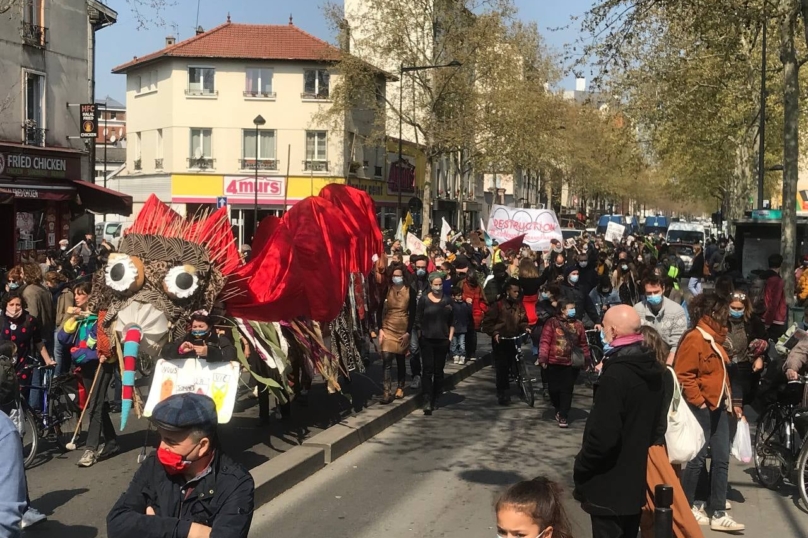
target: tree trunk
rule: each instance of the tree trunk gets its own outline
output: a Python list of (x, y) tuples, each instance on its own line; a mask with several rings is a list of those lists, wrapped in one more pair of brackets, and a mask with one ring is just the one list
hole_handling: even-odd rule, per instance
[(427, 178), (424, 185), (424, 193), (422, 203), (422, 238), (424, 239), (428, 236), (431, 225), (432, 201), (432, 190), (435, 184), (436, 179), (436, 169), (434, 161), (434, 157), (430, 156), (426, 161), (425, 177)]
[(784, 259), (782, 274), (785, 281), (785, 297), (789, 304), (793, 303), (795, 287), (794, 268), (796, 257), (797, 228), (796, 223), (796, 196), (798, 176), (799, 142), (799, 69), (795, 45), (795, 35), (799, 4), (793, 0), (780, 0), (780, 58), (783, 65), (784, 89), (784, 144), (783, 167), (782, 243), (781, 252)]

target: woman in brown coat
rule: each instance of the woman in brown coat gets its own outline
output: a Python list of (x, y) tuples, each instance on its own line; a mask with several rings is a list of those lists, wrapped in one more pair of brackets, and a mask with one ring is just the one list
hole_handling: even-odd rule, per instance
[[(408, 272), (402, 264), (392, 264), (387, 270), (388, 286), (388, 291), (384, 302), (381, 327), (379, 331), (379, 341), (384, 370), (384, 393), (381, 404), (389, 404), (395, 399), (403, 398), (406, 374), (405, 355), (409, 345), (409, 340), (415, 318), (416, 300), (416, 295), (406, 278)], [(394, 395), (392, 389), (392, 365), (394, 358), (396, 362), (398, 385)]]
[[(730, 449), (730, 423), (732, 408), (732, 398), (728, 372), (729, 358), (722, 345), (726, 341), (729, 306), (727, 300), (713, 293), (703, 293), (692, 300), (689, 309), (696, 327), (685, 334), (677, 350), (674, 362), (674, 368), (682, 388), (683, 398), (702, 427), (706, 442), (696, 457), (686, 465), (682, 477), (682, 485), (697, 521), (702, 525), (709, 525), (712, 530), (724, 532), (736, 532), (744, 530), (744, 525), (737, 523), (726, 511), (726, 498)], [(709, 499), (696, 499), (697, 487), (701, 473), (706, 471), (706, 458), (709, 450), (711, 457)], [(706, 510), (707, 506), (714, 511), (709, 519)]]

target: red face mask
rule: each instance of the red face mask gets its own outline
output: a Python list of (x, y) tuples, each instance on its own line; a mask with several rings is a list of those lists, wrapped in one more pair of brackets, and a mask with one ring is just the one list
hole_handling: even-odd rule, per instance
[(193, 462), (186, 459), (187, 457), (196, 447), (196, 445), (184, 456), (162, 447), (158, 448), (157, 453), (157, 458), (164, 467), (167, 473), (171, 475), (177, 475), (183, 473)]

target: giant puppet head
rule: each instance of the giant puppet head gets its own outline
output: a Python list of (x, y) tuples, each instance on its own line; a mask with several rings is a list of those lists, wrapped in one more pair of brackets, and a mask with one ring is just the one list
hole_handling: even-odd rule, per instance
[(105, 267), (94, 275), (94, 311), (105, 311), (101, 327), (110, 339), (118, 335), (123, 342), (127, 327), (138, 326), (141, 330), (140, 352), (156, 357), (165, 341), (182, 337), (186, 331), (185, 322), (193, 311), (201, 309), (211, 310), (226, 281), (226, 276), (240, 264), (226, 209), (194, 219), (185, 219), (153, 196), (146, 203), (120, 243), (118, 252), (111, 254)]

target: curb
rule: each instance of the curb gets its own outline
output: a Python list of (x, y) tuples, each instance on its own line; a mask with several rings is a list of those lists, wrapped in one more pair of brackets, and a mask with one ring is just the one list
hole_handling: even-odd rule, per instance
[[(379, 433), (421, 407), (422, 393), (407, 396), (389, 405), (375, 405), (332, 426), (299, 445), (251, 470), (255, 485), (255, 506), (257, 507), (267, 503)], [(491, 363), (491, 355), (487, 354), (474, 362), (469, 363), (444, 378), (444, 389), (450, 389)]]

